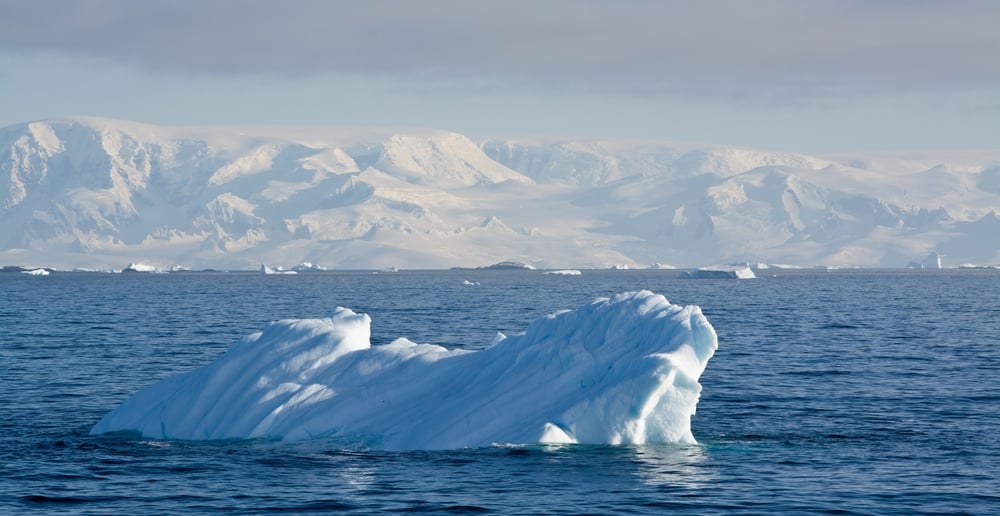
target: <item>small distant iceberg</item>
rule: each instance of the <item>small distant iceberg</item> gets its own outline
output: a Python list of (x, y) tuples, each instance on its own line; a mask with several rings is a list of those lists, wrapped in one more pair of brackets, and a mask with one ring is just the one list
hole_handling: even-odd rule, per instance
[(303, 262), (293, 267), (291, 270), (297, 272), (320, 272), (327, 271), (326, 267), (316, 264), (306, 261), (308, 262)]
[(51, 273), (49, 270), (42, 268), (38, 268), (36, 269), (30, 269), (19, 271), (23, 274), (34, 276), (47, 276)]
[(926, 256), (920, 259), (911, 261), (907, 264), (907, 268), (914, 269), (942, 269), (941, 255), (935, 252), (931, 252)]
[(996, 269), (1000, 269), (1000, 265), (987, 265), (965, 264), (958, 265), (958, 269), (975, 269), (979, 270)]
[(683, 273), (684, 277), (699, 279), (754, 279), (756, 276), (752, 269), (747, 265), (724, 265), (720, 266), (712, 266), (701, 268), (691, 271), (686, 271)]
[(582, 274), (580, 270), (566, 269), (568, 270), (555, 270), (547, 271), (543, 274), (549, 275), (572, 276), (579, 276)]
[(131, 263), (121, 271), (124, 273), (138, 272), (149, 273), (156, 273), (161, 272), (159, 268), (153, 265), (142, 263)]
[(273, 268), (269, 267), (262, 263), (259, 270), (262, 274), (269, 275), (293, 275), (298, 273), (293, 270), (285, 270), (281, 267)]
[(340, 307), (322, 319), (290, 319), (274, 322), (237, 343), (220, 358), (198, 369), (170, 377), (142, 389), (104, 416), (89, 433), (134, 432), (147, 438), (196, 440), (261, 438), (284, 441), (327, 439), (350, 446), (392, 450), (482, 447), (505, 443), (574, 443), (601, 444), (695, 443), (690, 424), (701, 393), (700, 377), (718, 345), (716, 333), (698, 306), (671, 305), (664, 296), (643, 290), (595, 300), (575, 310), (557, 312), (531, 323), (523, 334), (497, 335), (480, 351), (453, 350), (400, 338), (387, 345), (371, 346), (371, 317)]
[(462, 284), (468, 286), (476, 286), (480, 285), (480, 283), (467, 280), (463, 280)]

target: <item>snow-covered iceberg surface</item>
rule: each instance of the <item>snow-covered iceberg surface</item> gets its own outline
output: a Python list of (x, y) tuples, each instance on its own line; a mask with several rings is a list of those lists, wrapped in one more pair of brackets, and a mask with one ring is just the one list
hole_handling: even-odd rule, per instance
[(717, 335), (698, 307), (672, 305), (661, 295), (644, 291), (603, 298), (575, 310), (558, 312), (531, 323), (524, 334), (497, 338), (492, 346), (479, 351), (453, 350), (399, 339), (385, 346), (370, 346), (370, 317), (339, 307), (327, 318), (278, 321), (236, 343), (225, 355), (202, 368), (165, 379), (141, 390), (105, 416), (91, 429), (91, 434), (134, 430), (151, 439), (266, 438), (284, 440), (328, 438), (368, 447), (386, 449), (440, 449), (488, 446), (495, 443), (533, 443), (538, 442), (632, 444), (676, 442), (694, 443), (690, 425), (700, 394), (699, 377), (717, 348)]

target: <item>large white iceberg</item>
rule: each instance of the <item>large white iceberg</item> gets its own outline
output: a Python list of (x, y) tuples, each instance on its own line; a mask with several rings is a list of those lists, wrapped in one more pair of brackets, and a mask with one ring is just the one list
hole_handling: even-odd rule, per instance
[(339, 307), (327, 318), (277, 321), (240, 341), (219, 359), (197, 370), (173, 376), (141, 390), (105, 416), (91, 429), (91, 435), (128, 430), (155, 439), (192, 439), (263, 438), (281, 440), (324, 438), (379, 449), (442, 449), (487, 446), (498, 443), (568, 443), (623, 444), (695, 442), (689, 425), (700, 395), (699, 377), (717, 348), (717, 335), (698, 307), (672, 305), (662, 296), (644, 290), (597, 300), (578, 309), (556, 313), (531, 323), (524, 334), (509, 336), (480, 351), (453, 350), (399, 339), (387, 345), (370, 346), (370, 317)]

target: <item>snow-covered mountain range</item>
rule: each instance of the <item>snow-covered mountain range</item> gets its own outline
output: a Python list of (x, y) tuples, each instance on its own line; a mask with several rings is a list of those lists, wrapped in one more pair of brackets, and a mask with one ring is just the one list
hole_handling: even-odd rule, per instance
[(919, 156), (815, 157), (792, 153), (671, 142), (499, 140), (476, 141), (460, 134), (435, 130), (395, 130), (310, 127), (165, 127), (115, 120), (81, 117), (16, 124), (0, 129), (0, 264), (65, 268), (120, 268), (133, 261), (168, 267), (245, 269), (306, 262), (347, 269), (476, 267), (510, 259), (543, 268), (673, 265), (688, 266), (733, 262), (848, 267), (902, 267), (936, 252), (945, 266), (1000, 264), (1000, 150)]

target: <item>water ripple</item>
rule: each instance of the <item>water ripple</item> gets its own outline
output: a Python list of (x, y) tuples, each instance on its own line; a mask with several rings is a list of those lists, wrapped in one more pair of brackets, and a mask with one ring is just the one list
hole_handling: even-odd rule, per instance
[[(1000, 274), (986, 270), (967, 274), (783, 271), (749, 282), (702, 282), (679, 279), (665, 271), (592, 271), (572, 282), (531, 274), (464, 271), (386, 274), (332, 273), (266, 283), (252, 274), (105, 275), (63, 274), (31, 283), (0, 276), (0, 433), (0, 513), (153, 514), (306, 512), (371, 514), (388, 512), (557, 514), (770, 513), (834, 514), (995, 513), (1000, 501), (1000, 323)], [(692, 425), (698, 446), (510, 446), (436, 452), (382, 452), (365, 449), (364, 443), (317, 442), (286, 444), (263, 441), (210, 442), (150, 441), (131, 435), (90, 437), (87, 431), (101, 416), (140, 387), (172, 373), (190, 370), (224, 353), (234, 341), (275, 318), (320, 316), (336, 305), (350, 306), (373, 316), (373, 342), (388, 342), (397, 337), (472, 349), (486, 345), (497, 331), (509, 333), (556, 309), (578, 306), (596, 297), (644, 288), (662, 292), (673, 302), (700, 304), (720, 335), (720, 349), (700, 380), (705, 388)], [(462, 288), (463, 278), (481, 283), (477, 289)]]

